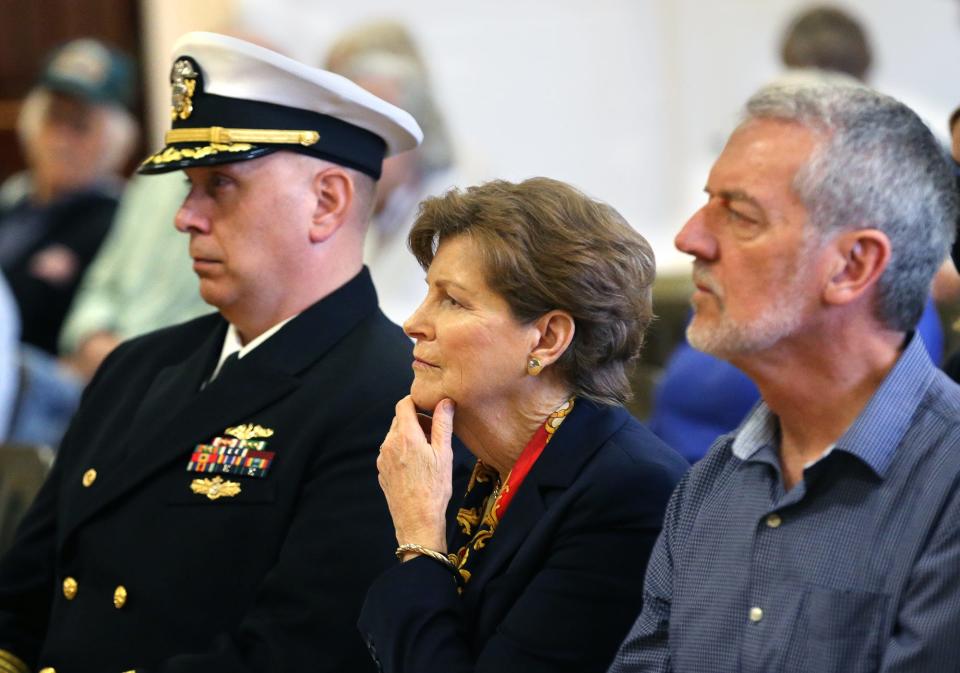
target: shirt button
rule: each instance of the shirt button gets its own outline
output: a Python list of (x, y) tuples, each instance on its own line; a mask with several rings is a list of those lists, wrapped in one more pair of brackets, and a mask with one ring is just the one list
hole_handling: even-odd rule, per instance
[(77, 594), (78, 588), (78, 583), (73, 577), (68, 577), (63, 580), (62, 588), (64, 597), (68, 600), (73, 600)]
[(40, 669), (39, 673), (56, 673), (56, 670), (52, 667), (47, 667)]
[(122, 585), (119, 585), (115, 590), (113, 598), (113, 603), (115, 608), (119, 609), (123, 608), (127, 601), (128, 595), (126, 588)]
[(749, 617), (750, 621), (755, 622), (759, 622), (763, 617), (763, 610), (759, 607), (752, 607), (749, 613)]
[(82, 479), (82, 483), (84, 487), (90, 487), (95, 481), (97, 477), (97, 473), (95, 469), (89, 468), (83, 475)]
[(766, 517), (766, 523), (769, 528), (778, 528), (782, 522), (782, 518), (776, 513), (772, 513)]

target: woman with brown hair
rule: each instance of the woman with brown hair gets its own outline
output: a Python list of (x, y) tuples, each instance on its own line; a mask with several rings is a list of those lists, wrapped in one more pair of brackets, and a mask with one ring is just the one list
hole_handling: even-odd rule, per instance
[[(637, 356), (650, 318), (654, 260), (650, 245), (610, 206), (593, 200), (564, 183), (538, 177), (519, 184), (497, 181), (424, 201), (408, 242), (427, 275), (427, 297), (403, 327), (416, 342), (412, 394), (401, 400), (378, 462), (380, 480), (395, 526), (401, 563), (380, 577), (368, 593), (359, 624), (373, 654), (386, 673), (493, 671), (604, 671), (640, 609), (645, 563), (659, 532), (666, 501), (687, 464), (639, 424), (621, 406), (629, 395), (628, 368)], [(453, 489), (451, 434), (455, 434), (477, 459), (458, 508), (446, 517)], [(432, 421), (417, 415), (417, 409), (433, 411)]]

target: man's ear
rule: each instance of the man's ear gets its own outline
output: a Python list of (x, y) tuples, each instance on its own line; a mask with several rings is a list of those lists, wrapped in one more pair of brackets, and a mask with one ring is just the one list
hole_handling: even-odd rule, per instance
[(859, 229), (841, 234), (832, 242), (834, 256), (831, 262), (831, 275), (824, 292), (824, 298), (828, 303), (838, 305), (847, 304), (858, 299), (875, 285), (889, 263), (891, 255), (891, 244), (885, 232), (874, 229)]
[(312, 185), (315, 203), (310, 226), (309, 236), (312, 243), (322, 243), (331, 237), (345, 222), (354, 199), (355, 189), (352, 178), (348, 172), (336, 166), (322, 168), (315, 174)]
[(568, 312), (560, 310), (554, 310), (545, 314), (536, 320), (533, 325), (539, 335), (539, 339), (530, 352), (531, 356), (537, 358), (545, 368), (560, 358), (570, 345), (575, 333), (575, 322), (573, 318)]

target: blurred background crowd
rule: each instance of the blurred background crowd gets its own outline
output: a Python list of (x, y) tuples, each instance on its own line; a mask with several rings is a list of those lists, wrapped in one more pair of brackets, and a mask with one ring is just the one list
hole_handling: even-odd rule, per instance
[[(84, 388), (103, 358), (122, 340), (211, 310), (200, 299), (183, 238), (171, 224), (186, 187), (180, 173), (147, 180), (129, 177), (141, 156), (156, 148), (169, 121), (168, 49), (178, 35), (194, 29), (231, 33), (343, 75), (414, 114), (426, 133), (422, 148), (386, 161), (365, 254), (386, 315), (401, 324), (423, 295), (423, 275), (404, 242), (421, 198), (493, 177), (517, 180), (540, 174), (567, 181), (616, 207), (653, 245), (658, 261), (654, 325), (634, 381), (633, 412), (692, 461), (699, 458), (718, 434), (734, 429), (758, 397), (754, 386), (733, 367), (691, 350), (682, 337), (689, 312), (689, 260), (673, 249), (672, 237), (702, 201), (702, 185), (743, 100), (761, 84), (779, 77), (853, 77), (903, 100), (924, 118), (949, 152), (960, 153), (960, 134), (950, 136), (960, 95), (953, 84), (960, 74), (960, 4), (952, 0), (848, 0), (827, 6), (792, 0), (597, 0), (590, 2), (450, 4), (438, 1), (322, 3), (301, 0), (41, 0), (0, 0), (6, 27), (0, 49), (0, 439), (9, 447), (0, 457), (0, 544), (27, 498), (8, 497), (39, 483)], [(960, 314), (960, 280), (949, 261), (935, 281), (920, 333), (937, 363), (960, 346), (954, 322)]]

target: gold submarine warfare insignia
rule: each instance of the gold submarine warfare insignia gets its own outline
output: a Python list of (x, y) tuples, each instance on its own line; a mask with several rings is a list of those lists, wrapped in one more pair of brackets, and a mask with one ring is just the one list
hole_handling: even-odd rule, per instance
[(261, 438), (267, 438), (273, 436), (274, 430), (254, 424), (244, 424), (238, 426), (227, 428), (225, 431), (226, 434), (241, 440), (247, 440)]
[(184, 58), (175, 62), (172, 68), (170, 77), (172, 90), (172, 98), (171, 120), (184, 120), (190, 117), (193, 110), (192, 97), (195, 91), (198, 74), (190, 62)]
[(241, 492), (241, 487), (239, 483), (234, 481), (225, 481), (218, 476), (212, 479), (194, 479), (191, 483), (191, 492), (206, 496), (209, 500), (214, 500), (224, 497), (231, 497), (235, 496)]

